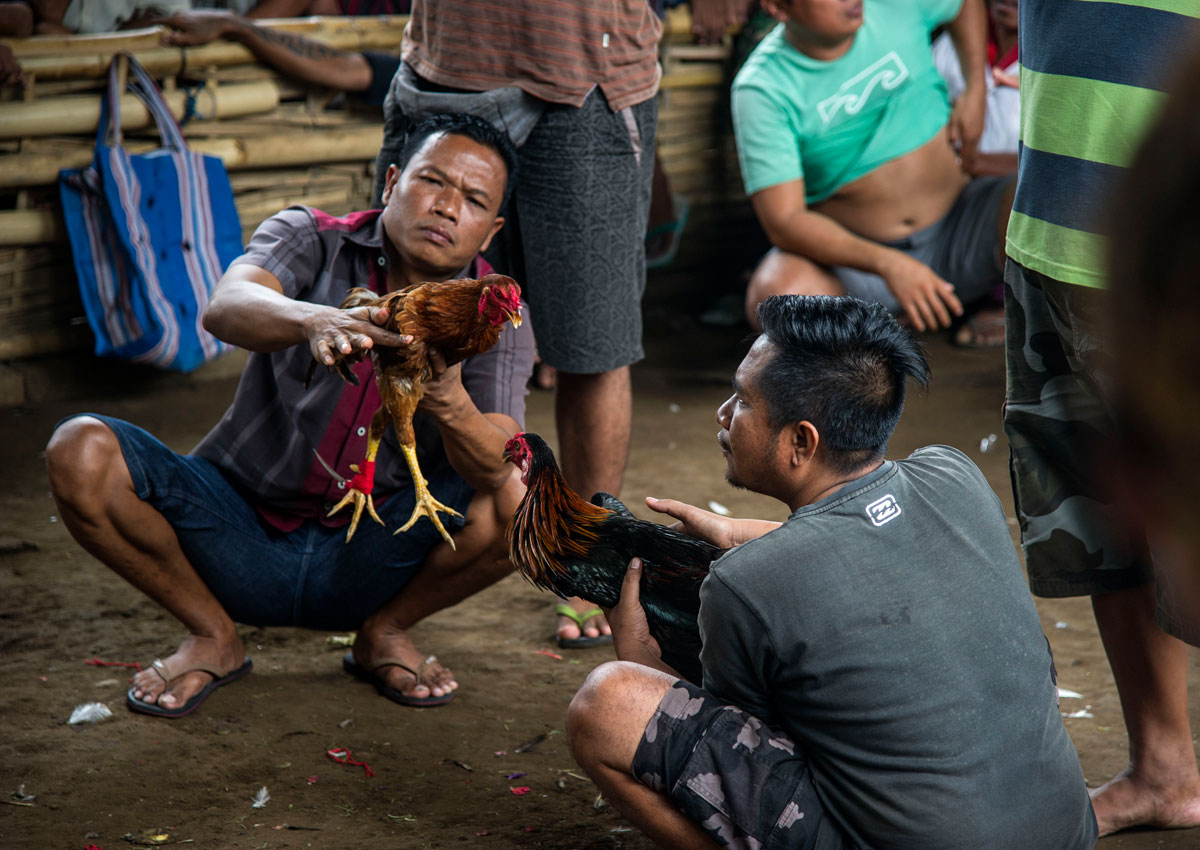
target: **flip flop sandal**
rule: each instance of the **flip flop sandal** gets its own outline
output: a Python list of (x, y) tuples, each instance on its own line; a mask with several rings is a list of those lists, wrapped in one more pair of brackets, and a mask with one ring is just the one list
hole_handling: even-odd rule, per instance
[(396, 658), (383, 658), (378, 660), (370, 670), (355, 662), (352, 651), (348, 651), (343, 658), (343, 667), (345, 671), (362, 680), (372, 683), (379, 694), (396, 703), (407, 706), (420, 708), (441, 706), (449, 702), (455, 696), (453, 691), (440, 696), (416, 697), (405, 694), (401, 691), (388, 685), (378, 673), (380, 669), (390, 666), (397, 666), (413, 675), (415, 680), (421, 684), (420, 673), (428, 666), (436, 661), (436, 656), (429, 655), (415, 670)]
[(582, 613), (577, 611), (567, 603), (559, 603), (555, 609), (556, 615), (567, 617), (576, 623), (580, 629), (581, 633), (580, 637), (574, 638), (565, 638), (556, 635), (556, 641), (559, 648), (568, 649), (580, 649), (609, 644), (613, 641), (612, 634), (603, 634), (593, 637), (584, 636), (582, 632), (585, 621), (604, 614), (602, 608), (596, 607)]
[(150, 667), (169, 686), (171, 681), (191, 672), (204, 672), (214, 677), (204, 688), (181, 706), (170, 708), (147, 702), (134, 696), (132, 687), (126, 693), (126, 705), (133, 711), (149, 715), (174, 719), (186, 716), (198, 708), (215, 690), (244, 676), (252, 669), (252, 661), (246, 656), (242, 665), (231, 671), (224, 673), (202, 666), (195, 666), (173, 674), (160, 659), (155, 659)]
[(992, 316), (983, 316), (976, 314), (969, 317), (956, 328), (951, 337), (951, 342), (956, 348), (981, 350), (1000, 348), (1005, 345), (1005, 319), (1004, 315)]

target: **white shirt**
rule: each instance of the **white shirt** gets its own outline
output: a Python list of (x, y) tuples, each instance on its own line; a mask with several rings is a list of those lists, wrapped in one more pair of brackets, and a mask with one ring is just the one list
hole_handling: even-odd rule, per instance
[[(984, 127), (978, 149), (980, 153), (1016, 153), (1018, 149), (1020, 109), (1019, 92), (1015, 87), (996, 84), (990, 66), (985, 74), (986, 92), (986, 109)], [(964, 91), (965, 83), (956, 51), (948, 34), (942, 33), (934, 42), (932, 46), (934, 65), (947, 84), (949, 97), (952, 102)], [(1019, 63), (1014, 61), (1010, 66), (999, 70), (1016, 78)]]

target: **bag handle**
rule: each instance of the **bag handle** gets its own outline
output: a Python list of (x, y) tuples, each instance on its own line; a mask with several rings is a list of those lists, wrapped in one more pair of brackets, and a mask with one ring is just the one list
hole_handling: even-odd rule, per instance
[[(110, 64), (107, 95), (102, 101), (100, 121), (98, 126), (97, 145), (104, 145), (111, 129), (112, 146), (122, 146), (122, 134), (120, 120), (120, 99), (123, 89), (128, 89), (143, 103), (154, 120), (164, 145), (183, 151), (188, 148), (180, 128), (169, 108), (156, 81), (133, 55), (126, 51), (115, 54)], [(131, 74), (122, 86), (121, 80), (121, 65), (124, 61)]]

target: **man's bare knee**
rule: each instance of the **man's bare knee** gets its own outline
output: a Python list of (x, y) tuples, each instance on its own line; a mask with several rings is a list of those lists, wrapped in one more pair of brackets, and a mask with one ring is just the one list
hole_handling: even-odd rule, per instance
[(823, 267), (804, 257), (777, 249), (772, 249), (763, 259), (755, 270), (748, 284), (745, 305), (747, 319), (753, 328), (758, 327), (755, 315), (757, 305), (770, 296), (790, 294), (805, 295), (835, 295), (844, 294), (844, 289), (833, 274)]
[(666, 691), (670, 689), (675, 680), (659, 671), (631, 662), (613, 661), (601, 665), (591, 672), (572, 700), (568, 709), (567, 724), (568, 745), (577, 762), (584, 766), (597, 761), (629, 763), (645, 728)]
[(46, 463), (51, 490), (56, 499), (73, 503), (86, 499), (89, 493), (100, 488), (106, 472), (116, 457), (123, 461), (118, 440), (110, 428), (96, 418), (84, 416), (71, 419), (58, 427), (52, 435), (46, 449)]
[(619, 705), (622, 682), (626, 678), (623, 661), (605, 662), (591, 671), (569, 705), (567, 716), (567, 735), (568, 745), (573, 757), (582, 764), (591, 749), (591, 742), (603, 739), (615, 707)]

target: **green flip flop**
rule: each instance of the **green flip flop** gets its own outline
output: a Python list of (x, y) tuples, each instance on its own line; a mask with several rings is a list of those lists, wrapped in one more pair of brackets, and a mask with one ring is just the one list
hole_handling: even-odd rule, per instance
[(556, 635), (556, 641), (559, 648), (568, 649), (579, 649), (608, 644), (612, 642), (612, 634), (602, 634), (595, 637), (587, 637), (582, 634), (585, 622), (604, 613), (601, 608), (596, 607), (582, 613), (577, 611), (567, 603), (559, 603), (555, 609), (556, 615), (566, 616), (579, 626), (581, 633), (579, 638), (565, 638)]

